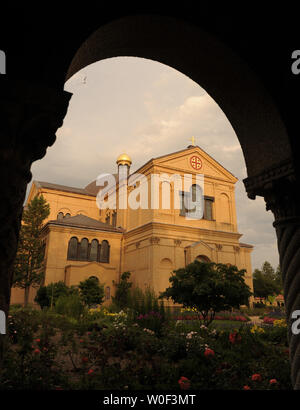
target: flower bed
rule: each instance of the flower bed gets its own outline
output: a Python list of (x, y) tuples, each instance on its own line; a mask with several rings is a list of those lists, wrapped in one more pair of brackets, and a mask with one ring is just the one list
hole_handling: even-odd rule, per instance
[[(226, 320), (244, 322), (248, 322), (250, 319), (244, 316), (240, 315), (216, 315), (214, 318), (214, 320)], [(173, 316), (174, 321), (175, 320), (203, 320), (203, 316), (201, 315), (195, 315), (183, 314), (185, 315), (181, 315)]]
[(263, 323), (268, 324), (274, 325), (273, 324), (276, 319), (271, 317), (266, 317), (268, 316), (264, 317), (263, 322)]
[[(243, 325), (237, 329), (220, 329), (212, 324), (208, 327), (202, 325), (192, 330), (193, 322), (175, 327), (172, 320), (161, 325), (159, 333), (145, 325), (147, 320), (151, 325), (161, 319), (157, 314), (151, 313), (132, 320), (123, 311), (118, 314), (97, 316), (98, 327), (93, 327), (90, 322), (70, 320), (62, 316), (44, 312), (33, 312), (23, 310), (10, 314), (8, 330), (9, 335), (4, 371), (0, 376), (0, 389), (59, 390), (63, 389), (132, 390), (211, 390), (215, 389), (246, 390), (252, 389), (291, 390), (289, 358), (286, 330), (283, 322), (262, 328), (256, 325), (252, 327)], [(223, 321), (225, 317), (238, 319), (240, 315), (220, 315)]]

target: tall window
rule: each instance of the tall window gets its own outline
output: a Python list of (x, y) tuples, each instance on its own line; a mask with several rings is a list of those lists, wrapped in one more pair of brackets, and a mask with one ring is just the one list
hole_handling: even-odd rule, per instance
[(72, 260), (76, 260), (77, 258), (78, 240), (76, 237), (72, 237), (69, 242), (68, 248), (68, 252), (67, 259)]
[(79, 248), (79, 260), (87, 260), (88, 258), (88, 240), (85, 238), (83, 238), (80, 243)]
[(110, 214), (107, 214), (105, 219), (105, 223), (110, 224)]
[(101, 244), (100, 253), (100, 262), (109, 263), (109, 245), (108, 241), (104, 240), (103, 240)]
[(210, 197), (205, 197), (204, 200), (204, 219), (209, 220), (213, 220), (213, 206), (214, 198)]
[(91, 243), (90, 250), (89, 260), (92, 261), (98, 261), (98, 241), (97, 239), (93, 239)]

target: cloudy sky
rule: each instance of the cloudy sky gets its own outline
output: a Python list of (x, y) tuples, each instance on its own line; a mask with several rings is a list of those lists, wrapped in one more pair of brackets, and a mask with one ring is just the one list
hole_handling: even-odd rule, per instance
[(197, 144), (236, 176), (239, 180), (236, 185), (236, 198), (238, 225), (239, 232), (244, 234), (240, 241), (255, 245), (252, 255), (253, 269), (259, 268), (266, 259), (275, 267), (279, 264), (275, 232), (272, 226), (273, 218), (271, 212), (266, 212), (263, 198), (258, 198), (254, 201), (247, 198), (242, 181), (247, 175), (243, 155), (236, 135), (225, 115), (214, 100), (197, 84), (181, 73), (169, 67), (150, 60), (130, 57), (119, 57), (100, 61), (85, 68), (73, 76), (65, 85), (65, 89), (73, 94), (63, 127), (57, 131), (57, 142), (48, 149), (46, 157), (32, 165), (33, 179), (78, 187), (84, 187), (102, 172), (116, 173), (116, 159), (120, 153), (126, 152), (133, 159), (132, 169), (133, 171), (153, 157), (183, 149), (191, 143), (190, 138), (195, 135)]

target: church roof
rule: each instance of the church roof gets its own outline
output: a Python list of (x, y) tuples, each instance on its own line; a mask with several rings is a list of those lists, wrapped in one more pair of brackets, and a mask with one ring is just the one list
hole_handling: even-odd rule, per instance
[(253, 248), (253, 245), (248, 244), (244, 243), (239, 242), (241, 243), (238, 244), (242, 247)]
[(89, 229), (99, 230), (103, 231), (116, 232), (120, 233), (123, 232), (123, 228), (117, 228), (111, 225), (97, 220), (86, 216), (81, 214), (75, 216), (62, 219), (63, 220), (50, 220), (47, 224), (64, 226), (77, 227)]
[(43, 181), (33, 181), (37, 188), (44, 188), (51, 189), (55, 190), (68, 192), (81, 194), (85, 195), (94, 196), (84, 188), (79, 188), (73, 187), (57, 184), (47, 182)]
[[(96, 180), (93, 181), (87, 185), (84, 189), (85, 192), (89, 192), (87, 193), (92, 196), (97, 196), (97, 194), (101, 186), (100, 185), (96, 185)], [(118, 181), (118, 174), (113, 174), (114, 178), (115, 176), (116, 183), (117, 185)]]

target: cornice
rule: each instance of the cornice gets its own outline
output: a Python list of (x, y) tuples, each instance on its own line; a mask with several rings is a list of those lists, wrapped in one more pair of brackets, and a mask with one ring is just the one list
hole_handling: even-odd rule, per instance
[(65, 269), (70, 268), (82, 268), (87, 266), (94, 265), (101, 267), (107, 270), (116, 270), (116, 267), (113, 267), (107, 266), (102, 263), (97, 262), (93, 261), (92, 262), (78, 265), (76, 264), (69, 264), (65, 266)]
[(196, 232), (200, 234), (202, 233), (205, 234), (209, 233), (211, 236), (220, 237), (220, 236), (224, 237), (241, 238), (242, 234), (235, 232), (221, 231), (217, 230), (213, 230), (202, 228), (186, 226), (174, 224), (170, 224), (161, 222), (148, 222), (148, 223), (132, 229), (124, 233), (124, 238), (129, 239), (130, 237), (139, 233), (145, 233), (145, 229), (147, 231), (153, 230), (156, 228), (160, 228), (175, 232), (176, 232), (178, 237), (178, 233), (179, 227), (181, 233), (194, 233)]
[(97, 234), (102, 233), (106, 236), (111, 235), (109, 236), (118, 235), (123, 235), (123, 232), (118, 232), (106, 231), (102, 229), (98, 228), (92, 228), (88, 227), (88, 228), (69, 225), (68, 227), (64, 226), (57, 225), (54, 223), (47, 223), (42, 229), (42, 233), (45, 229), (47, 233), (50, 232), (59, 232), (74, 233), (78, 232), (79, 234), (83, 231), (88, 232), (86, 231), (93, 233), (93, 232), (97, 232)]

